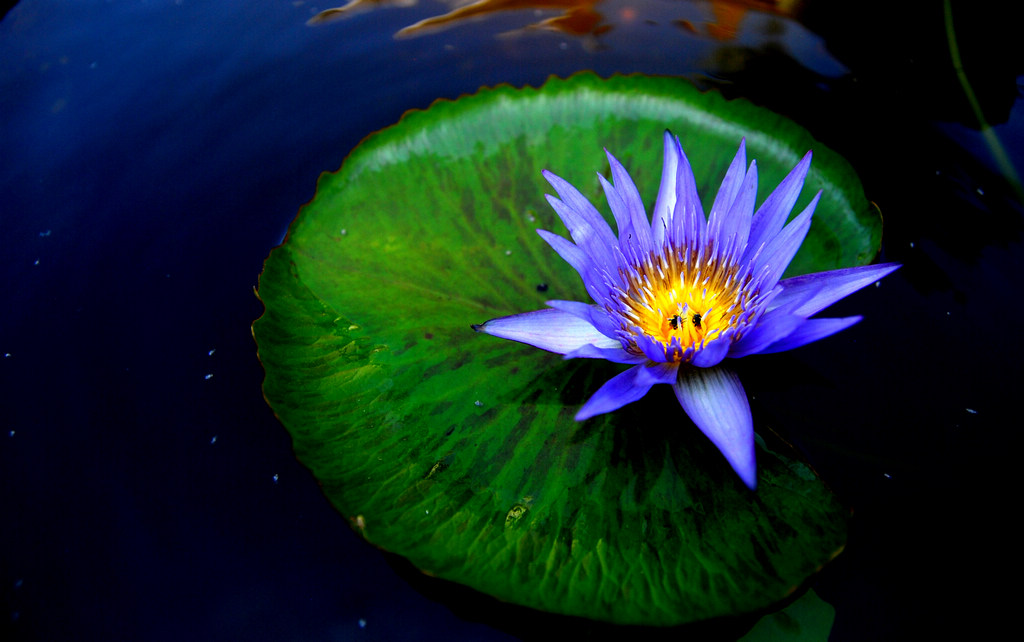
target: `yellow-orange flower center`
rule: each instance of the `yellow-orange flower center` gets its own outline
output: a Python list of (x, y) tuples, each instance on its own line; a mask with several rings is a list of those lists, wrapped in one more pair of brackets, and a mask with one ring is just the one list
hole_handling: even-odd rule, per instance
[(635, 328), (664, 345), (667, 351), (678, 338), (679, 349), (666, 355), (670, 360), (681, 361), (685, 350), (691, 346), (700, 347), (719, 338), (731, 327), (735, 327), (750, 297), (737, 280), (738, 269), (735, 265), (700, 259), (695, 251), (686, 254), (671, 248), (667, 248), (662, 254), (652, 254), (633, 270), (619, 271), (626, 289), (616, 291), (621, 306), (619, 313), (624, 322), (623, 329), (635, 332)]

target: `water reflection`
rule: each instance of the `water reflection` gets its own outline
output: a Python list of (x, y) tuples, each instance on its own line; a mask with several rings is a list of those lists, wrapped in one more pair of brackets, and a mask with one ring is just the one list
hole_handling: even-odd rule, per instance
[[(599, 36), (621, 25), (639, 21), (656, 22), (667, 19), (670, 23), (687, 32), (726, 41), (735, 39), (740, 31), (740, 25), (750, 11), (784, 16), (795, 16), (803, 0), (716, 0), (690, 1), (680, 4), (666, 5), (631, 2), (621, 7), (604, 6), (601, 12), (597, 6), (605, 4), (603, 0), (479, 0), (468, 4), (459, 0), (445, 0), (451, 8), (447, 13), (421, 20), (396, 32), (395, 37), (406, 37), (430, 33), (495, 13), (532, 10), (536, 14), (554, 11), (558, 14), (538, 20), (505, 35), (513, 35), (539, 29), (559, 32), (575, 36)], [(417, 4), (417, 0), (351, 0), (343, 6), (322, 11), (309, 20), (310, 25), (321, 24), (380, 7), (410, 7)]]

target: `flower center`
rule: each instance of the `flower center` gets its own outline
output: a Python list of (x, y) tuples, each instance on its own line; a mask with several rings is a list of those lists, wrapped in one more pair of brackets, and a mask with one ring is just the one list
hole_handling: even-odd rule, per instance
[[(627, 338), (640, 332), (664, 345), (667, 360), (681, 361), (687, 348), (699, 348), (724, 336), (728, 330), (741, 326), (745, 319), (744, 313), (754, 295), (745, 290), (737, 277), (738, 267), (733, 264), (701, 259), (696, 250), (688, 251), (669, 247), (661, 254), (652, 254), (639, 264), (620, 272), (625, 289), (616, 288), (617, 299), (614, 312), (622, 319), (622, 328)], [(635, 338), (629, 341), (635, 348)]]

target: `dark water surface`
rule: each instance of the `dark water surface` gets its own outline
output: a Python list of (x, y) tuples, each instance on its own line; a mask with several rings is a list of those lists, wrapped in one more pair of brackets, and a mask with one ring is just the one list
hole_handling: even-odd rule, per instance
[[(0, 21), (0, 263), (4, 283), (0, 326), (0, 632), (32, 640), (502, 640), (517, 635), (623, 633), (504, 608), (418, 575), (363, 543), (328, 504), (260, 395), (262, 372), (248, 327), (263, 309), (252, 293), (264, 259), (313, 190), (319, 172), (336, 169), (362, 137), (397, 120), (404, 111), (500, 82), (523, 85), (584, 69), (681, 75), (784, 112), (852, 161), (886, 220), (885, 257), (906, 266), (881, 284), (836, 305), (835, 316), (864, 313), (866, 321), (841, 335), (790, 354), (743, 361), (741, 369), (756, 417), (797, 444), (856, 514), (847, 551), (819, 576), (815, 591), (837, 609), (832, 640), (897, 640), (941, 630), (986, 637), (1012, 599), (994, 581), (1018, 548), (1002, 516), (1014, 513), (1021, 359), (1021, 205), (1005, 169), (990, 154), (954, 70), (940, 4), (918, 10), (808, 1), (794, 18), (762, 11), (775, 3), (611, 1), (593, 5), (602, 18), (582, 34), (527, 28), (560, 12), (535, 8), (493, 14), (434, 32), (396, 40), (394, 32), (455, 6), (428, 0), (412, 6), (386, 5), (316, 27), (304, 24), (324, 6), (298, 1), (24, 1)], [(1024, 59), (999, 50), (1011, 24), (959, 3), (953, 7), (959, 52), (984, 116), (1020, 172), (1024, 137), (1020, 84)]]

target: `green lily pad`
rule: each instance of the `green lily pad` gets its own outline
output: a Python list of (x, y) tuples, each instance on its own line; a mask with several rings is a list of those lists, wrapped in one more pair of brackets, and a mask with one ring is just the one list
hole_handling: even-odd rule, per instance
[(877, 251), (881, 226), (850, 166), (792, 122), (742, 101), (728, 101), (676, 79), (633, 76), (605, 79), (583, 73), (566, 80), (552, 79), (540, 89), (500, 87), (408, 114), (396, 125), (367, 138), (336, 173), (321, 176), (315, 198), (301, 210), (284, 243), (268, 257), (258, 287), (267, 312), (252, 326), (266, 374), (264, 395), (294, 440), (295, 453), (320, 481), (328, 498), (370, 543), (406, 557), (425, 572), (474, 587), (502, 600), (550, 611), (616, 622), (668, 625), (764, 609), (782, 600), (843, 548), (848, 514), (809, 467), (783, 445), (758, 438), (759, 488), (750, 493), (683, 412), (666, 385), (615, 413), (575, 423), (576, 409), (622, 366), (589, 360), (572, 360), (472, 332), (470, 323), (543, 307), (546, 299), (588, 300), (578, 276), (536, 235), (535, 228), (565, 231), (542, 197), (549, 190), (540, 173), (546, 167), (575, 184), (603, 208), (595, 170), (608, 171), (602, 147), (612, 150), (632, 174), (650, 208), (660, 179), (663, 129), (677, 133), (691, 161), (707, 211), (741, 136), (758, 162), (761, 200), (810, 147), (816, 156), (797, 212), (819, 188), (824, 192), (811, 233), (790, 269), (793, 274), (867, 263)]

